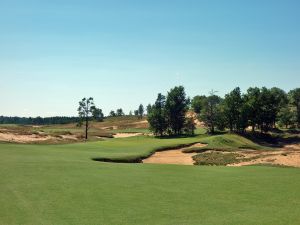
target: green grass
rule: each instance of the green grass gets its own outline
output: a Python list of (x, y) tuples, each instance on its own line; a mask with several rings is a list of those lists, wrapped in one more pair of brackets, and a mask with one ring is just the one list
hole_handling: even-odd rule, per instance
[(206, 144), (208, 145), (204, 147), (200, 147), (190, 148), (186, 149), (185, 152), (202, 152), (208, 150), (232, 151), (237, 150), (247, 149), (258, 150), (268, 150), (272, 149), (255, 143), (250, 140), (238, 135), (234, 134), (225, 134), (221, 135), (209, 136), (201, 139), (201, 143)]
[(254, 166), (238, 168), (135, 164), (120, 164), (97, 162), (90, 159), (95, 157), (118, 158), (131, 158), (144, 156), (151, 153), (155, 149), (202, 141), (200, 136), (191, 138), (169, 139), (157, 139), (150, 137), (137, 137), (76, 144), (58, 145), (30, 145), (0, 144), (0, 224), (10, 225), (19, 224), (29, 225), (34, 224), (52, 225), (79, 224), (192, 224), (299, 224), (300, 202), (300, 170), (293, 168), (283, 168)]
[(230, 150), (245, 149), (250, 149), (259, 150), (263, 147), (241, 136), (234, 134), (225, 134), (223, 135), (211, 136), (206, 138), (202, 140), (203, 142), (208, 144), (207, 148), (214, 149), (226, 149)]
[(195, 130), (195, 134), (200, 135), (206, 134), (207, 130), (204, 128), (198, 128)]

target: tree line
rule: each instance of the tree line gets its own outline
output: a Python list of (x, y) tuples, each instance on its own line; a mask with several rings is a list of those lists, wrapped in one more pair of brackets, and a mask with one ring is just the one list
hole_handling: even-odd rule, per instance
[[(170, 135), (193, 134), (195, 129), (194, 119), (187, 117), (188, 110), (192, 109), (198, 116), (199, 120), (205, 123), (210, 133), (214, 133), (216, 129), (221, 130), (227, 129), (232, 132), (245, 132), (250, 126), (252, 131), (260, 130), (262, 132), (266, 132), (277, 126), (288, 128), (300, 127), (300, 88), (293, 89), (287, 93), (282, 89), (275, 87), (269, 89), (265, 87), (261, 88), (255, 87), (251, 87), (243, 94), (238, 86), (223, 98), (219, 96), (213, 90), (208, 96), (202, 95), (197, 95), (191, 100), (187, 97), (183, 86), (178, 86), (170, 90), (166, 96), (159, 94), (154, 104), (147, 105), (146, 110), (141, 103), (136, 111), (134, 109), (134, 115), (142, 119), (146, 112), (151, 131), (158, 136)], [(0, 116), (0, 124), (46, 125), (57, 124), (77, 123), (81, 126), (85, 122), (86, 138), (89, 127), (89, 121), (93, 119), (100, 122), (104, 120), (104, 115), (101, 109), (96, 107), (92, 98), (85, 98), (79, 102), (78, 117), (40, 117), (30, 118), (22, 117), (10, 117)], [(125, 114), (121, 108), (115, 111), (111, 111), (109, 116), (124, 116)], [(128, 115), (133, 115), (131, 111)]]
[(18, 117), (16, 116), (14, 117), (0, 116), (0, 124), (10, 124), (29, 125), (44, 125), (59, 124), (63, 124), (74, 123), (78, 122), (79, 118), (80, 117), (64, 117), (60, 116), (50, 117), (26, 117)]
[(148, 116), (148, 121), (151, 129), (156, 136), (189, 134), (193, 134), (195, 129), (194, 119), (187, 117), (188, 110), (191, 109), (198, 115), (198, 119), (203, 122), (208, 128), (209, 133), (215, 133), (216, 129), (222, 131), (227, 129), (231, 132), (245, 132), (248, 127), (254, 132), (258, 130), (261, 132), (267, 132), (277, 126), (288, 128), (300, 127), (300, 88), (293, 89), (287, 93), (282, 89), (275, 87), (269, 89), (265, 87), (260, 88), (256, 87), (250, 87), (246, 93), (242, 93), (239, 87), (234, 89), (223, 98), (219, 96), (212, 90), (208, 96), (202, 95), (195, 96), (191, 101), (186, 96), (184, 87), (180, 86), (172, 89), (166, 95), (158, 94), (157, 99), (153, 105), (147, 106)]
[(191, 106), (194, 111), (199, 114), (199, 119), (204, 122), (209, 129), (209, 133), (214, 133), (216, 128), (220, 130), (228, 129), (232, 132), (245, 132), (248, 127), (251, 127), (252, 132), (258, 129), (262, 132), (266, 132), (277, 126), (288, 128), (300, 127), (300, 88), (297, 88), (287, 93), (280, 88), (274, 87), (269, 89), (265, 87), (261, 88), (253, 87), (249, 88), (246, 93), (241, 93), (239, 86), (223, 97), (218, 96), (212, 91), (209, 96), (195, 96), (191, 102)]
[[(133, 115), (141, 119), (146, 115), (145, 112), (145, 110), (143, 104), (140, 104), (138, 108), (138, 109), (132, 111), (132, 109), (129, 113), (128, 116), (133, 116)], [(124, 109), (120, 108), (115, 111), (113, 110), (110, 111), (109, 116), (110, 117), (117, 117), (124, 116), (126, 115), (123, 110)]]

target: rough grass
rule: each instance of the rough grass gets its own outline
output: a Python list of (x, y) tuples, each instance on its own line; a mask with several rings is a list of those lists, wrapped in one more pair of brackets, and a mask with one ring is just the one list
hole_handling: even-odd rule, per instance
[(142, 128), (147, 129), (148, 127), (148, 123), (144, 123), (142, 122), (146, 120), (146, 117), (139, 119), (138, 117), (134, 116), (124, 116), (120, 117), (111, 117), (105, 118), (103, 122), (99, 123), (95, 123), (93, 124), (95, 128), (110, 127), (118, 126), (118, 129), (138, 128)]
[(208, 165), (225, 166), (229, 164), (237, 163), (241, 161), (240, 159), (240, 155), (236, 153), (231, 153), (213, 152), (204, 152), (193, 157), (193, 158), (195, 161), (195, 165)]
[[(135, 116), (124, 116), (120, 117), (113, 117), (105, 118), (103, 122), (90, 122), (91, 126), (89, 130), (89, 140), (92, 141), (99, 140), (99, 138), (112, 138), (114, 133), (151, 133), (148, 129), (148, 122), (145, 123), (146, 118), (140, 119)], [(78, 128), (74, 122), (69, 124), (47, 125), (42, 126), (18, 125), (8, 125), (10, 124), (0, 125), (0, 129), (6, 129), (5, 132), (10, 132), (15, 134), (32, 135), (30, 134), (48, 135), (58, 139), (54, 140), (50, 140), (41, 142), (43, 144), (54, 144), (58, 142), (61, 143), (67, 142), (68, 143), (73, 140), (59, 140), (61, 135), (75, 135), (79, 139), (72, 142), (84, 141), (84, 134), (85, 130), (84, 126)]]
[(292, 168), (253, 167), (231, 168), (223, 167), (202, 167), (167, 165), (131, 164), (119, 164), (96, 162), (90, 159), (96, 157), (119, 158), (129, 158), (149, 154), (153, 149), (169, 147), (199, 141), (200, 137), (176, 139), (158, 139), (147, 137), (136, 137), (126, 139), (63, 145), (28, 145), (0, 144), (0, 224), (10, 225), (21, 224), (27, 225), (38, 224), (50, 225), (55, 224), (166, 224), (245, 224), (274, 224), (279, 225), (292, 224), (300, 224), (300, 194), (299, 190), (300, 182), (300, 170)]

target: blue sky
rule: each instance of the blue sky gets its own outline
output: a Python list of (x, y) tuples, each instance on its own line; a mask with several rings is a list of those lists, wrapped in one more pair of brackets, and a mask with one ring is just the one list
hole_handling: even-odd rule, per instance
[(206, 94), (212, 89), (217, 90), (221, 96), (238, 85), (244, 91), (250, 86), (277, 86), (287, 91), (300, 86), (300, 2), (295, 0), (270, 1), (264, 0), (241, 1), (237, 0), (168, 1), (164, 0), (138, 1), (115, 0), (105, 1), (86, 1), (68, 0), (36, 1), (0, 0), (0, 115), (38, 116), (69, 115), (76, 115), (77, 103), (83, 96), (93, 96), (97, 105), (107, 113), (112, 109), (122, 107), (126, 112), (137, 107), (140, 103), (147, 104), (154, 101), (158, 92), (166, 93), (174, 85), (184, 85), (188, 95)]

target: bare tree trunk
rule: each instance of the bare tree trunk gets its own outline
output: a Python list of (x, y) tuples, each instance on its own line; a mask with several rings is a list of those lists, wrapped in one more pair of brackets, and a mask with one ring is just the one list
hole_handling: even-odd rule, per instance
[(212, 124), (211, 129), (211, 133), (214, 134), (215, 133), (214, 124)]
[(88, 125), (89, 127), (88, 121), (88, 117), (86, 117), (86, 123), (85, 136), (86, 141), (88, 138)]
[(230, 124), (230, 133), (233, 133), (233, 125), (231, 121)]

